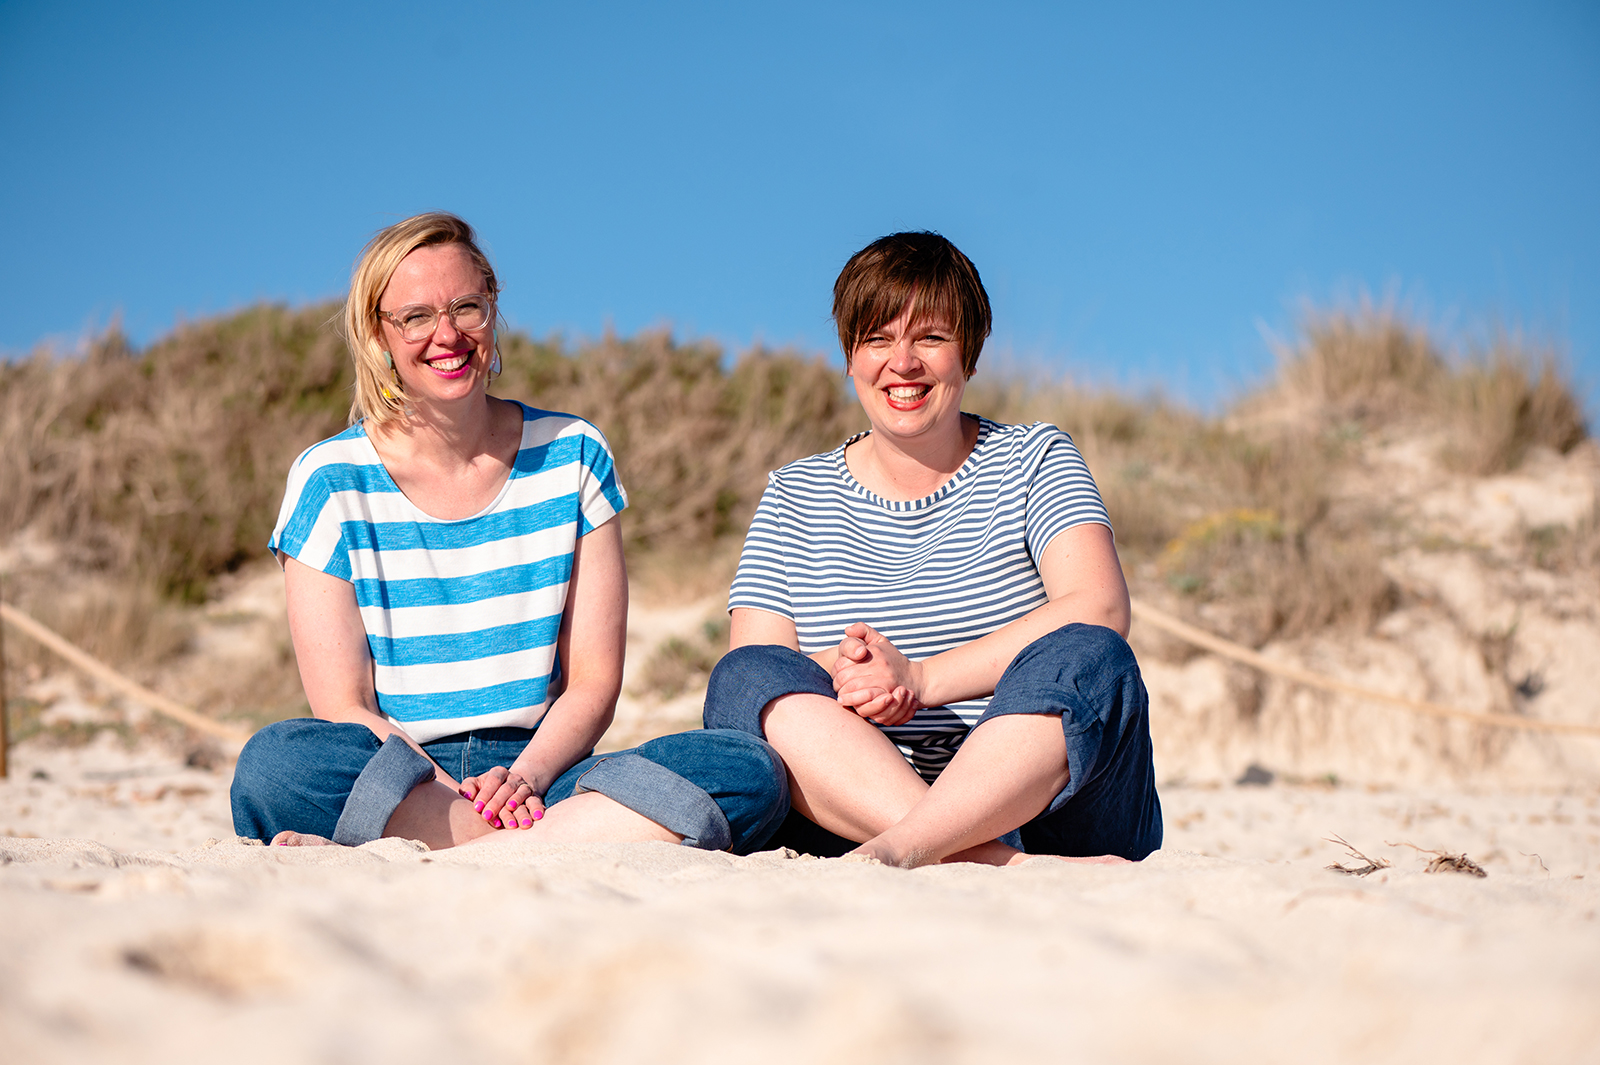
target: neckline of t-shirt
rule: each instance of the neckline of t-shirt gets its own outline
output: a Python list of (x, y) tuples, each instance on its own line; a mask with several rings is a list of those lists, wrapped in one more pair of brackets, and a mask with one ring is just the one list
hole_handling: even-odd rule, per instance
[[(505, 498), (516, 476), (516, 459), (504, 483), (493, 500), (477, 513), (459, 519), (446, 519), (429, 514), (408, 497), (393, 478), (365, 430), (364, 419), (352, 427), (359, 430), (362, 441), (370, 451), (374, 463), (381, 472), (390, 489), (396, 493), (414, 513), (418, 519), (432, 524), (447, 525), (461, 524), (476, 521), (495, 511)], [(531, 410), (527, 405), (517, 400), (512, 400), (521, 410), (524, 435)], [(518, 454), (522, 449), (519, 441)]]
[(992, 437), (996, 424), (984, 417), (963, 412), (963, 416), (974, 417), (978, 423), (978, 436), (971, 452), (952, 477), (930, 494), (915, 500), (891, 500), (881, 496), (859, 482), (849, 470), (845, 457), (847, 447), (872, 433), (870, 428), (852, 436), (836, 449), (833, 456), (838, 474), (850, 490), (876, 506), (893, 511), (910, 511), (923, 509), (933, 505), (960, 486), (969, 476), (978, 463), (981, 452)]

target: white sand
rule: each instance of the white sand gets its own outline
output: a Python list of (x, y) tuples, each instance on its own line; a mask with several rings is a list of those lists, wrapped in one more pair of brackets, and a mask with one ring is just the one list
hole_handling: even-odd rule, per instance
[[(1600, 1047), (1600, 795), (1272, 786), (1166, 789), (1167, 848), (1139, 866), (1081, 867), (1038, 858), (1013, 871), (966, 866), (912, 871), (767, 853), (744, 859), (657, 844), (569, 847), (536, 844), (432, 853), (393, 839), (356, 849), (267, 849), (235, 842), (227, 826), (227, 773), (184, 768), (170, 753), (105, 745), (54, 750), (22, 745), (0, 790), (0, 1040), (6, 1061), (672, 1062), (1287, 1061), (1595, 1061)], [(1326, 871), (1342, 849), (1321, 839), (1335, 832), (1394, 867), (1362, 879)], [(1428, 857), (1385, 841), (1468, 853), (1489, 876), (1423, 872)]]

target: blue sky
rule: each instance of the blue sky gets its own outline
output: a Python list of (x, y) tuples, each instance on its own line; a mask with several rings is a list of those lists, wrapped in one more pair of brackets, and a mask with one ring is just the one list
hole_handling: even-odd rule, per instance
[(140, 344), (185, 321), (264, 300), (301, 301), (340, 296), (354, 255), (374, 229), (422, 209), (451, 208), (481, 229), (506, 285), (502, 308), (515, 327), (576, 337), (662, 326), (739, 349), (756, 340), (836, 355), (827, 310), (832, 279), (850, 253), (884, 232), (927, 227), (947, 234), (978, 263), (996, 308), (996, 330), (985, 357), (1213, 406), (1271, 369), (1270, 335), (1289, 336), (1304, 305), (1390, 297), (1452, 338), (1516, 328), (1554, 344), (1569, 359), (1594, 421), (1600, 410), (1600, 5), (1572, 2), (1393, 4), (591, 4), (67, 4), (0, 0), (1, 290), (0, 351), (16, 354), (47, 341), (67, 350), (116, 317)]

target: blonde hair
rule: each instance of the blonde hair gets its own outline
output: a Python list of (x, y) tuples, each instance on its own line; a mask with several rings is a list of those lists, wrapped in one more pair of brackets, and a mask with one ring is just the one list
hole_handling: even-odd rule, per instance
[(462, 245), (484, 278), (486, 293), (496, 297), (500, 289), (493, 267), (479, 246), (473, 228), (461, 218), (446, 212), (431, 212), (407, 218), (376, 233), (366, 245), (352, 270), (350, 288), (338, 326), (352, 356), (356, 379), (349, 423), (368, 418), (377, 425), (403, 416), (410, 401), (389, 362), (377, 313), (379, 300), (401, 261), (419, 247), (452, 244)]

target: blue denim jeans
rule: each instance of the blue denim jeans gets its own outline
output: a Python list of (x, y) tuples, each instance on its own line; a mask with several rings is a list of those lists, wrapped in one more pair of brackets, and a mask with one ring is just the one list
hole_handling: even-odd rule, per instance
[[(1037, 816), (1000, 839), (1027, 852), (1075, 856), (1114, 854), (1138, 861), (1160, 847), (1164, 830), (1155, 782), (1148, 719), (1148, 699), (1133, 652), (1118, 634), (1105, 627), (1073, 623), (1037, 639), (1018, 653), (1000, 678), (988, 707), (973, 728), (1008, 713), (1060, 715), (1067, 751), (1070, 781)], [(776, 646), (750, 646), (734, 650), (720, 661), (710, 679), (704, 713), (706, 728), (736, 729), (764, 737), (759, 718), (765, 706), (782, 695), (803, 692), (834, 697), (828, 672), (797, 651)], [(792, 812), (772, 843), (826, 856), (845, 853), (856, 845)]]
[[(515, 761), (535, 731), (521, 728), (492, 728), (448, 736), (424, 745), (428, 759), (394, 736), (382, 741), (363, 725), (304, 718), (277, 722), (255, 733), (240, 754), (231, 794), (235, 831), (240, 836), (269, 840), (283, 829), (319, 835), (353, 846), (380, 837), (393, 811), (415, 786), (434, 777), (435, 762), (457, 781)], [(706, 730), (661, 737), (629, 750), (589, 756), (560, 775), (543, 798), (548, 806), (585, 791), (599, 792), (684, 837), (684, 845), (745, 854), (760, 848), (774, 834), (788, 810), (787, 778), (780, 759), (763, 740), (736, 731)]]

